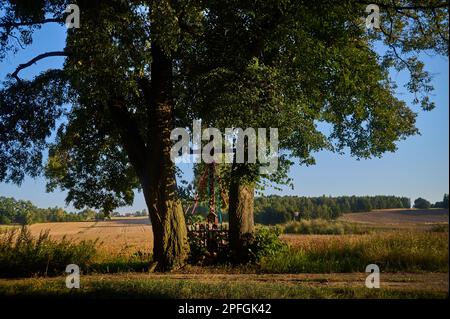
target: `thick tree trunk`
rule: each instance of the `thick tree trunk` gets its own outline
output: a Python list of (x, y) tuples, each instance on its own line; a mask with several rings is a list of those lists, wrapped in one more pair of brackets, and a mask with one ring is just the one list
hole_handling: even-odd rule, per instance
[(148, 100), (150, 104), (149, 111), (150, 124), (148, 134), (149, 146), (147, 156), (150, 160), (145, 170), (144, 187), (144, 193), (150, 216), (154, 237), (153, 258), (156, 263), (156, 271), (168, 271), (183, 265), (186, 261), (189, 250), (185, 220), (181, 202), (177, 197), (176, 190), (175, 165), (170, 158), (171, 142), (170, 135), (174, 125), (173, 102), (171, 97), (172, 85), (172, 60), (157, 45), (153, 43), (152, 51), (151, 82)]
[(149, 216), (151, 221), (154, 239), (153, 244), (153, 258), (155, 270), (160, 271), (169, 271), (180, 267), (185, 263), (189, 251), (189, 247), (187, 239), (187, 230), (181, 203), (176, 197), (174, 186), (175, 175), (172, 181), (164, 178), (158, 182), (158, 187), (154, 186), (155, 183), (149, 182), (154, 185), (143, 190), (149, 211)]
[(164, 102), (162, 103), (157, 103), (152, 113), (152, 121), (150, 148), (151, 160), (148, 167), (148, 178), (143, 182), (146, 186), (144, 190), (145, 197), (149, 212), (154, 236), (153, 257), (157, 271), (168, 271), (182, 266), (186, 261), (189, 249), (184, 213), (182, 208), (181, 201), (177, 198), (176, 189), (175, 166), (170, 157), (170, 151), (172, 144), (170, 136), (173, 120), (173, 109), (170, 103)]
[(185, 220), (181, 202), (177, 197), (176, 190), (175, 165), (170, 158), (170, 150), (173, 143), (170, 139), (171, 131), (174, 126), (174, 117), (173, 102), (171, 97), (172, 87), (172, 60), (157, 45), (153, 42), (152, 49), (151, 82), (143, 77), (139, 83), (148, 107), (148, 121), (147, 134), (144, 138), (137, 127), (135, 119), (128, 109), (124, 97), (114, 96), (115, 91), (111, 92), (113, 102), (108, 105), (112, 118), (119, 129), (124, 148), (141, 182), (152, 225), (154, 236), (153, 258), (155, 262), (155, 269), (159, 271), (168, 271), (183, 265), (188, 257), (189, 249)]
[(248, 246), (253, 242), (254, 224), (254, 184), (243, 183), (243, 179), (235, 176), (230, 183), (229, 194), (229, 234), (230, 248), (237, 258), (237, 262), (245, 262), (248, 257)]

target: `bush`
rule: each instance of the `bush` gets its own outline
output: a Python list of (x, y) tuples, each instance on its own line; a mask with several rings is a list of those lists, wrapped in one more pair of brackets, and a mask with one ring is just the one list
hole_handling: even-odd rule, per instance
[(60, 241), (55, 241), (51, 239), (48, 232), (41, 232), (37, 238), (33, 238), (29, 229), (25, 226), (19, 229), (6, 230), (0, 233), (0, 277), (26, 277), (38, 275), (60, 275), (64, 273), (67, 265), (72, 264), (77, 264), (80, 268), (85, 269), (91, 262), (96, 253), (96, 245), (97, 241), (83, 241), (79, 243), (75, 243), (64, 238)]
[(267, 227), (261, 226), (256, 228), (253, 240), (249, 247), (249, 262), (257, 262), (261, 260), (261, 258), (269, 256), (274, 256), (282, 252), (287, 251), (288, 246), (285, 242), (281, 240), (279, 236), (281, 235), (282, 231), (282, 227)]
[(414, 208), (423, 209), (429, 209), (431, 207), (431, 203), (425, 199), (418, 197), (414, 202)]

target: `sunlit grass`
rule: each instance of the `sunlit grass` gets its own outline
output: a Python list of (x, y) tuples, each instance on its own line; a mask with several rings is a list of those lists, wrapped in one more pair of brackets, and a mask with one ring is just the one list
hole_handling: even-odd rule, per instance
[(391, 288), (375, 289), (369, 289), (362, 287), (321, 287), (304, 284), (294, 284), (246, 281), (242, 282), (233, 281), (229, 282), (200, 282), (192, 280), (178, 279), (160, 279), (148, 278), (144, 276), (128, 278), (127, 276), (92, 276), (82, 277), (81, 288), (72, 290), (65, 288), (65, 278), (15, 280), (6, 282), (0, 280), (0, 296), (5, 297), (24, 296), (67, 297), (75, 298), (79, 297), (104, 298), (175, 298), (179, 299), (194, 298), (236, 298), (255, 299), (262, 298), (266, 299), (279, 298), (374, 298), (445, 298), (449, 295), (445, 292), (432, 290), (405, 289), (400, 290)]
[(398, 231), (394, 232), (385, 232), (366, 235), (334, 236), (329, 236), (321, 240), (316, 237), (305, 236), (303, 241), (300, 235), (292, 242), (289, 251), (262, 259), (260, 265), (261, 271), (272, 273), (296, 273), (309, 272), (313, 273), (330, 272), (363, 272), (368, 264), (377, 264), (382, 271), (407, 271), (411, 272), (422, 271), (436, 271), (447, 272), (449, 248), (448, 243), (448, 233), (419, 232), (409, 231)]

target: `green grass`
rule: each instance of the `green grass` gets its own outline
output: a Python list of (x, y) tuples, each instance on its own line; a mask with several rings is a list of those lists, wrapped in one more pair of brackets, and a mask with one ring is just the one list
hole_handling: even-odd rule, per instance
[(355, 234), (364, 234), (372, 232), (372, 231), (369, 227), (365, 227), (352, 223), (336, 221), (320, 219), (313, 219), (309, 220), (305, 220), (297, 221), (290, 222), (284, 225), (284, 232), (288, 234), (327, 234), (332, 235)]
[(260, 263), (260, 271), (268, 273), (320, 273), (343, 272), (363, 272), (368, 264), (377, 264), (382, 271), (398, 272), (402, 271), (411, 272), (431, 271), (440, 272), (448, 272), (448, 256), (449, 258), (448, 234), (420, 232), (395, 232), (393, 233), (381, 233), (368, 236), (363, 236), (359, 239), (347, 240), (343, 237), (331, 240), (325, 245), (312, 245), (303, 247), (291, 248), (286, 252), (263, 258)]
[(0, 281), (0, 297), (25, 297), (29, 296), (36, 297), (61, 298), (112, 298), (180, 298), (184, 299), (195, 298), (247, 298), (251, 299), (266, 298), (316, 298), (352, 298), (447, 298), (449, 293), (432, 290), (369, 289), (361, 287), (354, 288), (316, 287), (311, 286), (261, 282), (199, 282), (191, 280), (167, 279), (150, 279), (143, 276), (136, 278), (127, 278), (123, 276), (104, 277), (98, 276), (90, 276), (82, 277), (81, 288), (72, 290), (65, 288), (65, 278), (11, 280), (7, 281)]

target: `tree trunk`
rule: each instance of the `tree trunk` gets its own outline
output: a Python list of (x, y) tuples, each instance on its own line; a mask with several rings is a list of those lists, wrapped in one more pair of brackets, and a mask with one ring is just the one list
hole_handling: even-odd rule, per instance
[(144, 189), (144, 193), (149, 212), (149, 216), (151, 221), (154, 240), (153, 241), (153, 260), (155, 263), (155, 270), (160, 271), (169, 271), (180, 267), (185, 263), (189, 251), (189, 247), (187, 237), (187, 230), (185, 222), (184, 215), (180, 200), (176, 199), (175, 188), (175, 175), (172, 180), (163, 178), (159, 180), (158, 187), (153, 186), (148, 189)]
[(149, 212), (154, 236), (153, 257), (157, 271), (167, 271), (178, 268), (184, 264), (187, 258), (189, 251), (189, 246), (187, 236), (187, 228), (181, 202), (177, 197), (176, 188), (175, 166), (170, 157), (170, 150), (173, 142), (169, 139), (173, 120), (173, 108), (171, 103), (163, 102), (165, 103), (157, 103), (152, 113), (152, 127), (150, 130), (150, 156), (151, 160), (148, 167), (148, 178), (143, 182), (146, 186), (144, 193)]
[(181, 202), (177, 197), (176, 190), (175, 165), (169, 156), (172, 145), (170, 135), (174, 125), (174, 118), (173, 103), (171, 95), (172, 89), (172, 59), (166, 55), (159, 46), (153, 42), (152, 47), (151, 81), (148, 99), (150, 105), (148, 114), (150, 123), (148, 131), (148, 154), (149, 162), (146, 166), (144, 182), (144, 194), (149, 211), (154, 237), (153, 258), (156, 263), (156, 271), (167, 271), (182, 266), (186, 261), (189, 250), (186, 224)]
[(123, 145), (141, 183), (148, 208), (154, 236), (153, 257), (155, 264), (155, 269), (159, 271), (166, 271), (174, 269), (184, 264), (190, 251), (187, 236), (187, 229), (181, 203), (176, 194), (175, 166), (170, 157), (172, 142), (170, 138), (171, 131), (174, 126), (174, 105), (171, 97), (172, 87), (172, 59), (163, 52), (156, 43), (152, 43), (151, 81), (145, 78), (140, 79), (139, 84), (148, 107), (148, 120), (147, 135), (143, 137), (136, 124), (135, 118), (127, 109), (125, 98), (118, 96), (114, 96), (115, 91), (111, 92), (113, 103), (108, 103), (112, 118), (119, 129)]
[(250, 183), (244, 183), (242, 178), (238, 172), (231, 180), (229, 191), (229, 234), (230, 248), (237, 258), (237, 262), (246, 262), (248, 257), (248, 246), (253, 242), (254, 226), (254, 184)]

